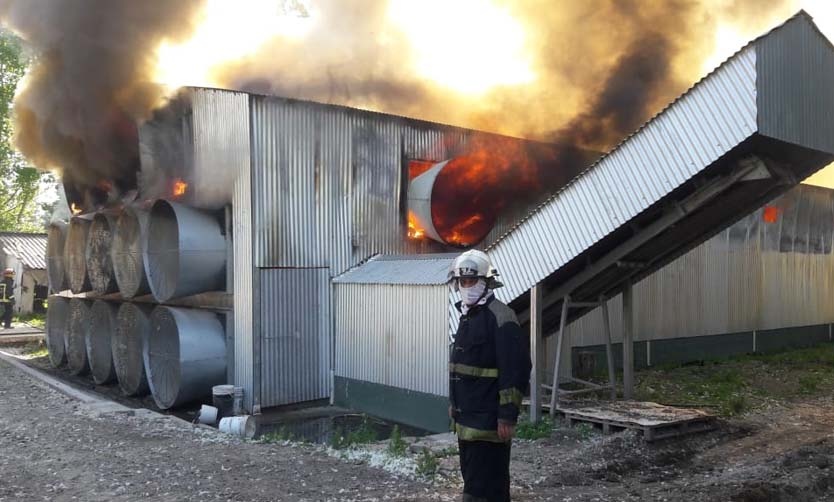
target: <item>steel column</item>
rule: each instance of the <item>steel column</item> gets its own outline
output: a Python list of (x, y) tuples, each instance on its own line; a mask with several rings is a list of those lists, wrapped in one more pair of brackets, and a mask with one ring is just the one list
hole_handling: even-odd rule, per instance
[(634, 380), (633, 374), (634, 370), (634, 358), (633, 335), (634, 322), (633, 321), (633, 285), (629, 281), (625, 286), (622, 293), (623, 344), (623, 397), (630, 400), (633, 396)]
[(566, 338), (565, 331), (570, 301), (570, 297), (566, 295), (563, 300), (561, 312), (560, 325), (557, 341), (557, 348), (554, 366), (553, 378), (551, 392), (550, 408), (549, 412), (551, 417), (554, 417), (557, 409), (559, 398), (559, 376), (561, 361), (565, 338)]
[(543, 348), (542, 325), (542, 311), (541, 307), (542, 293), (542, 289), (541, 284), (537, 284), (531, 289), (530, 296), (531, 301), (530, 308), (531, 315), (530, 322), (530, 340), (532, 368), (531, 376), (530, 397), (530, 409), (529, 414), (531, 422), (538, 422), (541, 418), (541, 406), (542, 402), (541, 395), (541, 375), (546, 367), (546, 352)]
[(611, 338), (611, 327), (607, 301), (605, 297), (601, 295), (600, 300), (600, 304), (602, 309), (603, 321), (606, 339), (606, 352), (610, 390), (610, 395), (612, 400), (616, 400), (616, 378)]

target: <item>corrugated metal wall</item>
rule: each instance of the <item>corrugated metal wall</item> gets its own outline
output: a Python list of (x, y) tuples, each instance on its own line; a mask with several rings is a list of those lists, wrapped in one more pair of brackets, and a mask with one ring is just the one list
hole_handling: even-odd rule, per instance
[[(804, 185), (800, 185), (737, 223), (645, 279), (634, 286), (635, 321), (635, 340), (650, 340), (720, 334), (830, 323), (834, 318), (834, 190)], [(567, 327), (572, 346), (585, 346), (605, 343), (601, 310), (596, 309)], [(621, 296), (609, 300), (613, 340), (622, 341)], [(548, 365), (555, 356), (555, 337), (548, 342)], [(570, 349), (565, 353), (566, 376), (570, 367)]]
[(244, 388), (244, 404), (247, 409), (251, 409), (253, 393), (253, 311), (254, 295), (253, 276), (251, 171), (249, 151), (249, 104), (246, 96), (235, 95), (225, 99), (222, 93), (203, 93), (196, 91), (197, 95), (201, 95), (202, 114), (213, 108), (209, 98), (217, 97), (224, 106), (216, 111), (231, 112), (228, 108), (231, 100), (240, 108), (225, 116), (215, 118), (217, 124), (224, 124), (230, 128), (230, 137), (233, 142), (229, 150), (238, 151), (242, 141), (243, 147), (235, 160), (238, 164), (226, 166), (227, 169), (238, 169), (238, 174), (233, 185), (232, 212), (233, 219), (232, 226), (233, 252), (234, 257), (232, 290), (234, 294), (234, 384)]
[(448, 395), (448, 375), (447, 371), (449, 318), (448, 314), (449, 290), (447, 285), (429, 286), (371, 284), (334, 284), (336, 355), (336, 376), (442, 396)]
[[(407, 179), (406, 168), (408, 158), (441, 161), (461, 153), (475, 132), (393, 116), (345, 108), (264, 96), (252, 96), (252, 145), (255, 221), (255, 262), (257, 267), (329, 267), (334, 276), (374, 254), (404, 254), (442, 251), (438, 244), (410, 242), (405, 237), (405, 219)], [(492, 242), (514, 222), (516, 214), (499, 221), (484, 243)]]
[(260, 332), (260, 406), (267, 407), (325, 398), (330, 396), (331, 312), (330, 276), (327, 269), (258, 269), (259, 322)]
[(758, 120), (761, 133), (768, 136), (834, 153), (834, 124), (827, 115), (834, 105), (834, 65), (831, 58), (834, 49), (826, 38), (811, 25), (812, 21), (807, 16), (799, 15), (790, 20), (783, 26), (756, 44), (758, 70), (757, 75), (758, 101), (760, 109)]

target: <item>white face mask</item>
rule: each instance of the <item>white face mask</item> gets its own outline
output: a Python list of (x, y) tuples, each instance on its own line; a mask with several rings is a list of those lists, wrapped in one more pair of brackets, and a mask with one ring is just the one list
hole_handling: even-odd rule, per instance
[(476, 304), (480, 300), (484, 293), (487, 285), (483, 279), (479, 279), (477, 283), (471, 287), (465, 287), (459, 286), (462, 303), (469, 306)]

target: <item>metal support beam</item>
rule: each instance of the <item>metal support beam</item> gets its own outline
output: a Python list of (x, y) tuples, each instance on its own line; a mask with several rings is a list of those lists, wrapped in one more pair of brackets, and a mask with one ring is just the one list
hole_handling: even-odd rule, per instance
[(611, 328), (607, 300), (601, 295), (600, 300), (602, 307), (603, 322), (605, 331), (606, 352), (609, 380), (609, 385), (611, 389), (610, 396), (612, 400), (616, 400), (617, 395), (616, 390), (616, 377), (614, 365), (614, 359), (611, 338)]
[(623, 290), (622, 295), (623, 344), (623, 398), (632, 400), (634, 387), (634, 358), (633, 335), (634, 322), (633, 321), (633, 290), (632, 283), (628, 282)]
[[(671, 204), (666, 213), (647, 226), (635, 230), (635, 235), (615, 248), (600, 259), (590, 264), (580, 272), (558, 286), (544, 297), (544, 308), (555, 303), (565, 295), (573, 293), (580, 287), (609, 267), (614, 266), (630, 253), (646, 243), (668, 228), (684, 218), (749, 174), (765, 164), (760, 158), (754, 156), (742, 159), (738, 163), (738, 168), (730, 174), (712, 179), (696, 192), (690, 195), (678, 203)], [(520, 315), (520, 322), (526, 322), (529, 318), (529, 313), (525, 312)]]
[(549, 412), (551, 417), (554, 417), (556, 413), (559, 399), (559, 377), (562, 354), (564, 347), (566, 335), (565, 330), (568, 313), (568, 309), (570, 302), (570, 298), (567, 294), (563, 300), (561, 312), (560, 326), (558, 334), (556, 355), (555, 359)]
[(530, 398), (530, 408), (529, 413), (531, 422), (535, 423), (540, 421), (541, 417), (542, 392), (541, 377), (545, 370), (546, 366), (546, 349), (544, 351), (542, 331), (542, 287), (540, 283), (531, 288), (530, 295), (531, 302), (530, 307), (531, 316), (530, 321), (530, 343), (532, 367), (531, 375)]

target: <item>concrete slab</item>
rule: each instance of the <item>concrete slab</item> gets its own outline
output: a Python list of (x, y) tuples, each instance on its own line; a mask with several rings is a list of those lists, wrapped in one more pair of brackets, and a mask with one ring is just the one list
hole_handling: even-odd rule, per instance
[(5, 345), (11, 345), (42, 342), (45, 338), (45, 335), (41, 333), (40, 334), (34, 333), (32, 334), (6, 334), (0, 335), (0, 346)]

